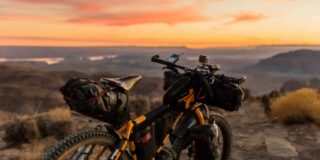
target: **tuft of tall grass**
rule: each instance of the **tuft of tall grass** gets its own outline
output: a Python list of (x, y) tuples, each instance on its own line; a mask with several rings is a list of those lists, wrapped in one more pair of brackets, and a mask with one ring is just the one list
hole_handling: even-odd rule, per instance
[(70, 120), (71, 116), (71, 113), (69, 109), (67, 108), (56, 108), (48, 112), (50, 118), (53, 120), (61, 121), (62, 120)]
[(20, 144), (23, 143), (29, 143), (36, 140), (46, 137), (53, 136), (59, 139), (73, 132), (73, 126), (71, 118), (71, 114), (69, 110), (64, 108), (57, 108), (45, 113), (37, 114), (30, 116), (23, 116), (5, 125), (4, 128), (5, 134), (3, 140)]
[(282, 122), (286, 124), (299, 123), (310, 122), (314, 122), (320, 125), (320, 97), (317, 91), (313, 89), (305, 88), (303, 88), (293, 92), (290, 92), (278, 98), (271, 103), (271, 109), (272, 115)]

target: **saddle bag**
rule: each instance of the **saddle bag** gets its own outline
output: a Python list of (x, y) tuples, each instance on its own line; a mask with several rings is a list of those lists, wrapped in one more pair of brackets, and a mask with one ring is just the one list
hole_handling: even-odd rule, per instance
[(66, 102), (69, 105), (70, 109), (90, 117), (109, 123), (116, 125), (121, 124), (123, 121), (128, 119), (129, 115), (127, 107), (128, 96), (124, 91), (117, 87), (108, 83), (104, 82), (97, 82), (89, 79), (83, 78), (73, 78), (68, 81), (60, 90), (63, 95)]
[[(240, 79), (237, 79), (232, 77), (228, 77), (224, 75), (216, 75), (210, 79), (208, 79), (208, 82), (210, 82), (211, 90), (212, 88), (213, 97), (205, 96), (206, 97), (200, 100), (201, 101), (208, 105), (218, 107), (228, 111), (234, 111), (238, 110), (242, 103), (244, 97), (244, 93), (241, 86), (245, 79), (244, 78)], [(200, 97), (202, 96), (197, 96)]]

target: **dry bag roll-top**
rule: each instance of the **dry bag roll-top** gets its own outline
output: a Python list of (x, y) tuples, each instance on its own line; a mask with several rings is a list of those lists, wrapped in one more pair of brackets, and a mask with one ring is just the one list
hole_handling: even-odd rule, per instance
[(207, 96), (202, 100), (204, 103), (209, 105), (218, 107), (228, 111), (234, 111), (238, 110), (241, 105), (243, 101), (244, 95), (241, 84), (243, 83), (244, 79), (239, 79), (231, 77), (230, 77), (220, 74), (221, 75), (216, 75), (207, 80), (210, 82), (211, 90), (212, 88), (213, 97), (209, 97)]
[(129, 118), (127, 105), (128, 99), (127, 93), (120, 88), (112, 85), (105, 82), (97, 82), (89, 79), (83, 78), (73, 78), (66, 82), (65, 86), (63, 86), (60, 90), (63, 95), (66, 102), (72, 110), (93, 118), (98, 119), (111, 124), (118, 125)]

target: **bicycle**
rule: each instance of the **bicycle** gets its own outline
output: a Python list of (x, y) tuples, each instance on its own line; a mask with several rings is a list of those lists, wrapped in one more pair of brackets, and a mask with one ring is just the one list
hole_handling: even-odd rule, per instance
[[(141, 159), (136, 152), (137, 137), (141, 131), (148, 127), (159, 118), (171, 112), (175, 112), (176, 117), (172, 124), (169, 132), (165, 135), (161, 144), (154, 152), (153, 160), (170, 159), (179, 159), (183, 150), (188, 149), (188, 157), (195, 159), (219, 159), (226, 160), (230, 158), (232, 145), (232, 132), (227, 120), (217, 113), (211, 113), (207, 105), (208, 99), (214, 97), (212, 86), (215, 81), (214, 77), (220, 77), (214, 73), (219, 70), (219, 65), (207, 65), (207, 57), (200, 56), (199, 60), (203, 65), (193, 69), (182, 66), (176, 64), (178, 57), (173, 55), (167, 61), (162, 59), (157, 55), (151, 58), (152, 62), (162, 64), (176, 73), (178, 69), (184, 71), (180, 76), (167, 90), (163, 99), (164, 104), (143, 115), (128, 121), (122, 126), (116, 130), (107, 125), (79, 132), (67, 137), (61, 141), (41, 158), (45, 160), (57, 159), (61, 160), (66, 159), (90, 159), (97, 160), (103, 157), (109, 160), (128, 159), (136, 160)], [(123, 88), (130, 90), (142, 76), (131, 76), (129, 77), (114, 79), (106, 79)], [(246, 78), (239, 79), (227, 77), (230, 82), (242, 84)], [(240, 104), (236, 104), (232, 110), (236, 110)], [(165, 146), (170, 140), (171, 147)]]

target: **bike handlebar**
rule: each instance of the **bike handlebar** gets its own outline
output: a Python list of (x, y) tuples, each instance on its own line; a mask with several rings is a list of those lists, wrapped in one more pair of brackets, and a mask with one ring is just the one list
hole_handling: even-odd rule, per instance
[[(159, 55), (156, 55), (152, 57), (151, 60), (153, 62), (166, 65), (169, 67), (173, 67), (185, 70), (186, 71), (196, 71), (198, 70), (194, 70), (178, 65), (177, 65), (174, 63), (166, 61), (162, 59), (161, 60)], [(209, 83), (205, 77), (200, 73), (200, 75), (199, 75), (201, 80), (204, 85), (204, 87), (208, 94), (211, 99), (214, 95), (211, 89), (211, 87)], [(195, 72), (198, 73), (200, 72)]]
[(174, 67), (180, 69), (182, 69), (186, 71), (187, 70), (192, 70), (186, 67), (182, 66), (181, 66), (171, 62), (166, 61), (162, 59), (161, 60), (159, 55), (154, 55), (151, 59), (151, 61), (157, 63), (166, 65), (170, 67)]

